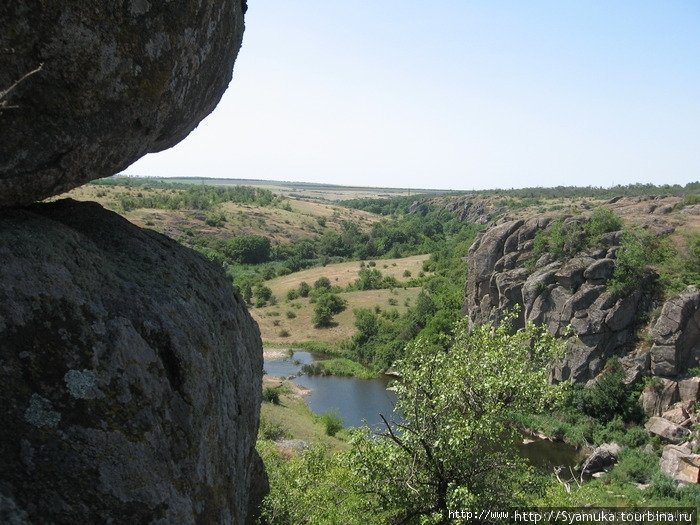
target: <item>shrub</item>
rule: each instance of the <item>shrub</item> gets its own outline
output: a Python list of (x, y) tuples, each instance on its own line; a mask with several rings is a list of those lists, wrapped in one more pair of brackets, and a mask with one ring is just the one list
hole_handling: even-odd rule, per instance
[(296, 299), (299, 297), (299, 293), (297, 289), (289, 289), (286, 295), (287, 299), (287, 300), (291, 301)]
[(288, 337), (290, 336), (290, 332), (287, 329), (283, 329), (278, 332), (279, 337)]
[(407, 268), (403, 273), (403, 277), (409, 278), (411, 277), (411, 273)]
[(272, 441), (276, 441), (284, 438), (289, 437), (289, 432), (281, 425), (269, 422), (266, 418), (262, 417), (261, 416), (259, 430), (259, 435), (264, 439)]
[(336, 413), (332, 411), (324, 413), (320, 416), (320, 420), (325, 428), (325, 433), (329, 436), (335, 436), (344, 426), (342, 418)]
[(286, 317), (289, 319), (293, 319), (297, 317), (296, 313), (295, 312), (291, 310), (287, 310), (286, 313)]
[(264, 402), (268, 402), (279, 406), (280, 400), (280, 395), (282, 390), (279, 386), (277, 387), (264, 387), (262, 394), (262, 399)]
[(222, 250), (229, 258), (237, 262), (247, 264), (254, 264), (268, 261), (270, 256), (271, 244), (269, 238), (255, 235), (242, 235), (226, 241), (223, 244)]
[(331, 325), (333, 316), (338, 313), (342, 312), (346, 307), (347, 302), (335, 294), (330, 293), (326, 293), (319, 296), (317, 300), (314, 308), (313, 323), (316, 328), (326, 327)]
[(331, 287), (331, 283), (330, 281), (327, 277), (323, 276), (325, 277), (321, 277), (314, 282), (314, 289), (319, 290), (329, 290)]
[(626, 449), (620, 454), (619, 461), (611, 473), (611, 478), (624, 482), (648, 483), (659, 470), (658, 463), (658, 459), (655, 455), (639, 449)]
[(307, 282), (303, 281), (301, 282), (300, 282), (298, 286), (298, 290), (299, 296), (304, 298), (308, 296), (311, 290), (310, 286)]

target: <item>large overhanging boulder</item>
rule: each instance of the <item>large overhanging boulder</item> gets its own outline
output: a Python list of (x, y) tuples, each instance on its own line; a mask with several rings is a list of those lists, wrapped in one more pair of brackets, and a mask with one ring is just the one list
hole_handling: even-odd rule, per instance
[(234, 61), (240, 48), (244, 25), (245, 0), (156, 1), (152, 0), (68, 0), (57, 2), (18, 1), (0, 2), (0, 147), (0, 207), (22, 205), (66, 191), (93, 179), (113, 175), (147, 153), (169, 148), (187, 136), (217, 104), (231, 79)]
[(195, 252), (160, 234), (139, 228), (96, 204), (64, 200), (20, 209), (0, 211), (0, 400), (3, 412), (0, 441), (0, 522), (5, 523), (216, 523), (245, 523), (255, 502), (265, 490), (264, 473), (255, 449), (260, 405), (263, 360), (259, 330), (222, 269)]

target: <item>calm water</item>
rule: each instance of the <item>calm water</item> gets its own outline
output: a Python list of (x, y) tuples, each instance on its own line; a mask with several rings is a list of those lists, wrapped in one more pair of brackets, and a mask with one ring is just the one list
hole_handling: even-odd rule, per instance
[[(306, 397), (307, 404), (314, 413), (319, 414), (329, 411), (334, 411), (342, 417), (346, 426), (360, 426), (366, 423), (373, 428), (382, 428), (383, 424), (379, 414), (383, 414), (388, 420), (397, 419), (397, 414), (392, 411), (396, 401), (395, 393), (386, 389), (391, 379), (383, 378), (368, 380), (347, 377), (298, 375), (303, 365), (327, 358), (323, 355), (304, 351), (295, 351), (292, 357), (265, 360), (264, 368), (267, 374), (275, 376), (295, 376), (292, 381), (312, 391)], [(581, 453), (575, 448), (564, 443), (536, 440), (531, 443), (519, 445), (520, 453), (536, 467), (551, 472), (555, 466), (574, 466), (581, 460)]]
[[(348, 377), (324, 376), (309, 376), (304, 375), (293, 378), (294, 382), (312, 391), (305, 398), (310, 409), (317, 414), (334, 411), (342, 418), (346, 426), (360, 426), (366, 423), (373, 428), (380, 428), (383, 424), (379, 415), (383, 414), (389, 421), (397, 417), (393, 411), (396, 400), (395, 393), (386, 389), (390, 381), (389, 377), (367, 380)], [(323, 355), (302, 351), (296, 351), (291, 358), (265, 360), (264, 370), (270, 375), (286, 377), (299, 374), (301, 367), (305, 364), (324, 359)]]

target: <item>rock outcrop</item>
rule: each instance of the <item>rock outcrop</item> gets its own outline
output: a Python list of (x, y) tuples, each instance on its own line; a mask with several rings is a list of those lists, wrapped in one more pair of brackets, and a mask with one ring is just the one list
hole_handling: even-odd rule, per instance
[(618, 457), (623, 448), (616, 443), (604, 443), (594, 449), (592, 453), (586, 458), (581, 467), (581, 474), (585, 477), (589, 477), (596, 473), (606, 471), (612, 467), (618, 461)]
[(700, 483), (700, 455), (691, 453), (689, 447), (674, 445), (666, 445), (663, 450), (662, 457), (660, 461), (660, 467), (663, 472), (674, 480), (685, 483)]
[[(114, 519), (134, 523), (244, 523), (249, 515), (249, 493), (261, 494), (266, 482), (255, 448), (261, 391), (262, 353), (259, 330), (222, 270), (198, 254), (155, 232), (140, 229), (96, 204), (65, 200), (0, 212), (0, 403), (3, 408), (3, 422), (0, 426), (0, 516), (18, 522), (107, 523)], [(149, 2), (129, 2), (133, 9), (146, 9)]]
[(41, 3), (18, 0), (0, 5), (0, 170), (0, 207), (22, 205), (66, 191), (90, 180), (115, 174), (145, 154), (169, 148), (184, 138), (217, 104), (231, 79), (234, 61), (240, 48), (244, 25), (245, 0), (203, 0), (196, 2), (155, 2), (151, 0), (101, 1), (74, 0)]
[[(618, 356), (626, 372), (626, 382), (632, 383), (649, 374), (666, 377), (674, 382), (672, 390), (677, 394), (677, 382), (688, 370), (700, 363), (700, 290), (692, 286), (679, 296), (663, 305), (660, 317), (651, 331), (653, 342), (652, 348), (636, 348), (637, 333), (644, 317), (659, 302), (654, 293), (654, 273), (650, 272), (638, 282), (632, 290), (621, 296), (613, 295), (607, 286), (615, 271), (617, 254), (622, 238), (621, 231), (604, 234), (598, 245), (565, 259), (556, 259), (547, 252), (536, 258), (533, 251), (536, 233), (550, 227), (551, 220), (545, 216), (524, 220), (505, 221), (488, 229), (479, 236), (471, 247), (467, 258), (468, 272), (463, 311), (472, 323), (499, 322), (507, 309), (518, 306), (520, 311), (516, 329), (528, 322), (545, 325), (557, 336), (571, 336), (565, 357), (554, 369), (552, 379), (556, 381), (571, 380), (577, 383), (588, 383), (602, 371), (607, 358)], [(678, 398), (664, 395), (665, 402), (650, 398), (644, 403), (657, 416)], [(578, 222), (585, 223), (586, 218), (570, 217), (563, 223)], [(686, 389), (689, 397), (698, 390), (689, 384)]]

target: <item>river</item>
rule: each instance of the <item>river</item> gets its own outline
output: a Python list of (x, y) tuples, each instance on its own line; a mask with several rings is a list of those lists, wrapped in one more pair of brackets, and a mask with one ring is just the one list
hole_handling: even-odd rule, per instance
[[(401, 418), (394, 411), (396, 397), (395, 392), (386, 389), (392, 379), (385, 376), (377, 379), (367, 380), (350, 377), (300, 375), (302, 365), (328, 358), (324, 355), (305, 351), (294, 351), (292, 356), (286, 355), (265, 359), (264, 369), (266, 373), (272, 376), (293, 377), (294, 383), (311, 390), (305, 398), (311, 411), (317, 414), (334, 411), (342, 418), (346, 426), (361, 426), (366, 423), (372, 428), (378, 429), (384, 427), (379, 414), (384, 415), (389, 421)], [(518, 447), (521, 454), (535, 467), (551, 472), (555, 466), (574, 467), (581, 459), (581, 452), (574, 447), (562, 442), (552, 442), (540, 439), (529, 439)]]

